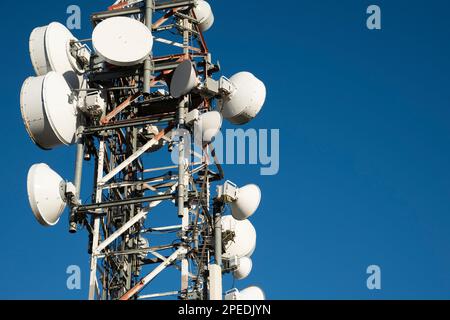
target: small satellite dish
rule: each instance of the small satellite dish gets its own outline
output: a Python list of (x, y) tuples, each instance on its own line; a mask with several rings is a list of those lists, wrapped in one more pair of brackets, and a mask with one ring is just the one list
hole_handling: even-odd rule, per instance
[(212, 9), (210, 5), (207, 1), (202, 0), (198, 0), (197, 5), (193, 8), (196, 17), (199, 22), (199, 27), (202, 32), (205, 32), (211, 28), (214, 23), (215, 18)]
[(104, 20), (97, 25), (93, 32), (92, 41), (94, 49), (99, 56), (107, 62), (113, 65), (120, 66), (132, 66), (143, 62), (151, 53), (153, 45), (153, 38), (150, 29), (141, 22), (131, 18), (125, 17), (115, 17)]
[(262, 197), (260, 188), (256, 185), (252, 184), (238, 189), (237, 200), (230, 204), (232, 212), (234, 218), (239, 221), (245, 220), (253, 216), (259, 207)]
[(235, 220), (232, 216), (224, 216), (222, 219), (222, 227), (224, 232), (229, 231), (234, 232), (235, 236), (233, 240), (227, 241), (225, 247), (225, 252), (223, 256), (226, 259), (231, 259), (236, 257), (239, 259), (245, 257), (251, 257), (256, 249), (257, 235), (256, 231), (254, 227), (249, 220), (239, 221)]
[(174, 98), (178, 98), (187, 94), (193, 90), (199, 83), (197, 77), (196, 72), (190, 60), (186, 60), (177, 67), (175, 71), (171, 82), (171, 86), (170, 90), (171, 94)]
[(71, 41), (78, 41), (68, 29), (63, 25), (57, 22), (53, 22), (47, 26), (35, 28), (30, 36), (29, 44), (31, 61), (37, 76), (43, 76), (51, 71), (55, 71), (64, 76), (71, 87), (75, 89), (80, 88), (83, 81), (82, 73), (85, 72), (78, 65), (76, 59), (70, 52), (71, 46)]
[(233, 275), (236, 280), (243, 280), (247, 278), (250, 275), (253, 268), (253, 263), (251, 259), (247, 257), (244, 257), (239, 260), (239, 265), (238, 269), (234, 271)]
[(265, 301), (266, 299), (265, 294), (262, 289), (254, 286), (248, 288), (241, 291), (235, 289), (231, 291), (226, 294), (225, 299), (227, 301)]
[(261, 110), (265, 102), (267, 93), (265, 85), (251, 73), (247, 72), (240, 72), (229, 79), (235, 87), (235, 91), (228, 96), (224, 96), (222, 103), (222, 113), (224, 117), (232, 123), (238, 125), (242, 125), (246, 124), (255, 118)]
[(63, 76), (55, 72), (51, 72), (44, 76), (28, 78), (22, 86), (21, 95), (21, 111), (25, 126), (30, 137), (42, 149), (49, 150), (61, 145), (72, 145), (75, 141), (75, 136), (77, 128), (76, 102), (71, 100), (72, 91)]
[(222, 127), (223, 119), (221, 114), (216, 111), (211, 111), (213, 112), (208, 112), (201, 115), (199, 120), (195, 123), (194, 130), (195, 130), (194, 134), (197, 145), (202, 146), (206, 145), (212, 142), (217, 135), (220, 131)]
[(33, 213), (36, 218), (41, 225), (49, 227), (57, 224), (65, 209), (66, 203), (64, 194), (66, 182), (46, 164), (36, 164), (29, 169), (27, 185), (29, 200)]

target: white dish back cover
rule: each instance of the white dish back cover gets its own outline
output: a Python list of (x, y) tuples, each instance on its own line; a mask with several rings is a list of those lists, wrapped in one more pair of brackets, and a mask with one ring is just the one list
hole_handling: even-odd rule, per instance
[(62, 199), (61, 190), (61, 186), (64, 182), (64, 180), (46, 164), (36, 164), (30, 169), (28, 175), (27, 188), (30, 205), (34, 215), (41, 225), (46, 226), (53, 226), (57, 224), (66, 206), (66, 202)]
[(103, 21), (96, 26), (93, 33), (92, 40), (94, 49), (99, 56), (109, 63), (118, 66), (132, 66), (143, 62), (151, 53), (153, 46), (153, 38), (150, 29), (141, 22), (131, 18), (125, 17), (113, 17)]

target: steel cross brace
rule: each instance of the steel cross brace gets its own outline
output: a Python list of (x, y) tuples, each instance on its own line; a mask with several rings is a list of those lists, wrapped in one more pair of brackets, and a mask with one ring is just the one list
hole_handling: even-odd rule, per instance
[(181, 247), (153, 271), (141, 280), (138, 285), (137, 285), (124, 295), (120, 300), (125, 301), (132, 299), (134, 296), (140, 292), (152, 281), (163, 271), (177, 260), (181, 256), (187, 254), (188, 251), (186, 247)]
[(148, 142), (135, 153), (104, 177), (99, 181), (99, 186), (102, 187), (109, 181), (113, 178), (128, 166), (135, 161), (166, 136), (167, 133), (172, 130), (173, 126), (169, 126), (169, 127), (163, 130), (154, 138)]
[[(94, 255), (101, 255), (102, 251), (108, 247), (112, 243), (130, 228), (148, 215), (150, 211), (162, 203), (162, 201), (157, 202), (153, 202), (148, 206), (150, 207), (143, 210), (119, 229), (112, 235), (102, 243), (98, 246), (94, 252)], [(174, 193), (178, 186), (176, 183), (173, 187), (166, 192), (159, 195), (161, 195)]]

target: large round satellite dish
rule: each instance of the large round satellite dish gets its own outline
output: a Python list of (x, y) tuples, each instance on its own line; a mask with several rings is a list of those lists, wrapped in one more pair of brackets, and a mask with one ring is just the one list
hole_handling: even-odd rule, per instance
[(235, 91), (228, 96), (224, 97), (222, 104), (222, 113), (225, 118), (234, 124), (241, 125), (248, 123), (258, 115), (262, 108), (265, 102), (267, 93), (264, 83), (258, 79), (252, 74), (248, 72), (240, 72), (229, 79), (235, 87)]
[(197, 78), (196, 72), (190, 60), (186, 60), (179, 65), (176, 69), (172, 78), (170, 91), (172, 96), (175, 98), (178, 98), (187, 94), (193, 90), (197, 86), (199, 82)]
[(202, 32), (204, 32), (210, 29), (214, 23), (215, 18), (212, 9), (210, 5), (207, 1), (202, 0), (198, 0), (197, 5), (193, 8), (196, 17), (199, 22), (199, 27)]
[(27, 78), (23, 86), (21, 92), (21, 111), (25, 126), (32, 140), (41, 148), (48, 150), (61, 145), (72, 145), (75, 141), (75, 136), (77, 128), (77, 118), (75, 101), (71, 101), (71, 90), (63, 77), (55, 72), (51, 72), (44, 76)]
[(104, 20), (96, 26), (93, 32), (92, 41), (94, 49), (99, 56), (109, 63), (118, 66), (130, 66), (138, 64), (144, 61), (151, 53), (153, 45), (153, 38), (150, 29), (141, 22), (131, 18), (125, 17), (115, 17)]
[(262, 196), (261, 195), (261, 191), (259, 187), (253, 184), (245, 186), (239, 189), (238, 193), (237, 200), (230, 204), (232, 212), (233, 217), (237, 220), (241, 221), (250, 218), (256, 212), (259, 207), (261, 200)]
[(29, 171), (27, 185), (29, 201), (34, 215), (41, 225), (46, 226), (53, 226), (57, 224), (66, 206), (66, 203), (64, 199), (64, 191), (65, 183), (63, 179), (46, 164), (38, 164), (31, 167)]
[(225, 238), (226, 243), (225, 248), (225, 252), (223, 256), (226, 259), (249, 257), (252, 256), (256, 248), (257, 239), (257, 235), (256, 231), (254, 227), (249, 220), (239, 221), (235, 220), (232, 216), (224, 216), (222, 219), (222, 227), (224, 232), (230, 231), (234, 233), (235, 235), (234, 239), (227, 241)]
[(253, 263), (251, 259), (247, 257), (244, 257), (239, 260), (239, 265), (238, 269), (234, 271), (233, 275), (236, 280), (243, 280), (247, 278), (250, 275), (253, 268)]
[(83, 70), (77, 67), (77, 62), (70, 52), (70, 43), (77, 40), (65, 26), (57, 22), (53, 22), (47, 26), (36, 28), (31, 34), (29, 43), (31, 60), (37, 76), (43, 76), (52, 70), (64, 76), (71, 87), (76, 89), (81, 87), (83, 80)]
[(199, 121), (196, 122), (195, 127), (195, 140), (198, 146), (202, 146), (211, 143), (220, 131), (222, 127), (223, 119), (221, 114), (216, 111), (211, 111), (213, 112), (208, 112), (201, 115)]

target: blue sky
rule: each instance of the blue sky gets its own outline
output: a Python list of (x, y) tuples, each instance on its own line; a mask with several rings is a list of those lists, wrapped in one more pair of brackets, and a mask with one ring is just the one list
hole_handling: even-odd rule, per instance
[[(210, 49), (228, 75), (243, 70), (252, 71), (267, 84), (268, 98), (263, 113), (247, 127), (281, 130), (281, 170), (277, 176), (261, 177), (258, 166), (226, 166), (227, 177), (239, 184), (254, 182), (260, 185), (264, 195), (261, 208), (252, 220), (258, 231), (258, 249), (254, 256), (255, 270), (249, 279), (237, 284), (240, 289), (252, 284), (260, 285), (271, 299), (450, 299), (450, 89), (450, 54), (448, 16), (450, 5), (446, 0), (421, 1), (289, 0), (280, 3), (264, 0), (256, 1), (212, 1), (217, 23), (206, 35)], [(0, 130), (3, 138), (2, 176), (0, 212), (2, 212), (0, 298), (13, 299), (84, 299), (87, 295), (87, 238), (85, 232), (72, 237), (67, 232), (67, 223), (61, 223), (54, 229), (44, 229), (35, 222), (28, 205), (26, 190), (26, 176), (30, 165), (45, 161), (68, 179), (72, 179), (74, 148), (64, 148), (49, 152), (40, 151), (29, 141), (20, 117), (19, 94), (23, 80), (33, 73), (28, 54), (28, 36), (33, 28), (54, 21), (65, 22), (67, 5), (79, 4), (83, 11), (83, 29), (74, 33), (80, 38), (90, 38), (89, 13), (105, 8), (110, 2), (47, 0), (36, 2), (10, 2), (3, 18), (1, 31), (4, 44), (2, 52), (3, 122)], [(83, 270), (83, 287), (81, 291), (67, 291), (65, 269), (70, 265), (80, 265)], [(382, 268), (382, 291), (372, 292), (366, 288), (366, 267), (376, 264)], [(373, 3), (382, 8), (382, 31), (369, 31), (366, 27), (366, 8)], [(153, 291), (175, 289), (168, 287), (174, 280), (156, 282)], [(90, 196), (86, 181), (84, 197)], [(227, 279), (226, 290), (233, 284)]]

